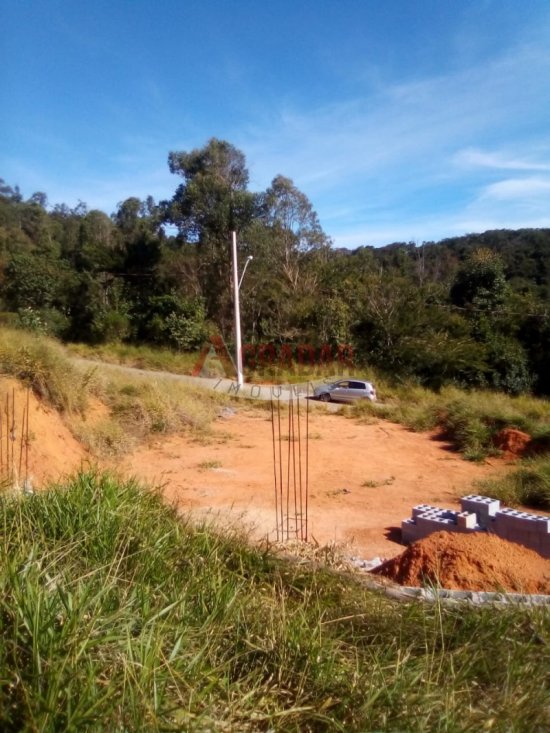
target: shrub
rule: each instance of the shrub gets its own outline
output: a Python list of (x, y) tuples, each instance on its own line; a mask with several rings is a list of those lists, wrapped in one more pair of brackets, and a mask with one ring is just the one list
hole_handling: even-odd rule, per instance
[(489, 479), (479, 482), (480, 491), (499, 499), (504, 503), (511, 506), (520, 505), (536, 509), (550, 511), (550, 457), (546, 456), (538, 458), (527, 460), (521, 467), (501, 477)]
[(546, 400), (523, 395), (515, 396), (484, 390), (461, 390), (455, 387), (445, 387), (437, 393), (412, 383), (389, 384), (380, 379), (376, 381), (380, 403), (362, 403), (352, 407), (351, 414), (356, 416), (366, 413), (401, 423), (414, 430), (440, 429), (443, 435), (449, 440), (469, 459), (478, 460), (496, 452), (494, 440), (499, 431), (508, 426), (527, 432), (542, 445), (550, 443), (550, 403)]

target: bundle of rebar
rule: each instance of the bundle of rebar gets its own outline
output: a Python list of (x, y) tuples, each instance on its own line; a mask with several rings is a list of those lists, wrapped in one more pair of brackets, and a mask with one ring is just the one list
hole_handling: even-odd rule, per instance
[(8, 391), (0, 409), (0, 481), (18, 488), (20, 480), (24, 478), (25, 486), (28, 482), (29, 462), (29, 422), (30, 390), (27, 389), (25, 404), (20, 414), (20, 422), (21, 428), (18, 439), (17, 420), (17, 414), (15, 398), (15, 389), (13, 388), (10, 395)]
[[(309, 459), (309, 384), (305, 396), (306, 405), (305, 416), (305, 435), (302, 429), (303, 397), (301, 410), (300, 390), (294, 392), (292, 386), (289, 391), (288, 410), (288, 434), (283, 434), (282, 430), (285, 419), (281, 417), (281, 402), (280, 395), (275, 399), (271, 396), (271, 413), (273, 452), (275, 522), (277, 542), (293, 539), (308, 541), (309, 475), (308, 465)], [(288, 441), (288, 448), (283, 445)]]

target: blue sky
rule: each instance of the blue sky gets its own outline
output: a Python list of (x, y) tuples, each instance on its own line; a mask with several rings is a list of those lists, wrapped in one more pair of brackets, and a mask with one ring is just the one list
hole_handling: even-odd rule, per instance
[(550, 1), (541, 0), (187, 0), (0, 0), (0, 176), (28, 197), (37, 190), (47, 192), (50, 203), (76, 204), (79, 199), (110, 214), (127, 196), (170, 198), (180, 180), (167, 169), (168, 151), (199, 148), (211, 137), (224, 138), (246, 153), (251, 190), (264, 190), (278, 173), (290, 177), (311, 200), (335, 246), (380, 245), (396, 241), (427, 241), (491, 228), (550, 227)]

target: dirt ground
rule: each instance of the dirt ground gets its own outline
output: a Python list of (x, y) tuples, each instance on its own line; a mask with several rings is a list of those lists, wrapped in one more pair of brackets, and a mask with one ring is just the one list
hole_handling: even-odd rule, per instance
[[(400, 520), (409, 516), (413, 505), (424, 502), (457, 509), (459, 496), (471, 492), (473, 481), (506, 468), (503, 460), (477, 464), (465, 461), (445, 443), (432, 434), (410, 432), (406, 428), (384, 421), (361, 423), (319, 407), (309, 412), (309, 437), (306, 463), (305, 418), (302, 413), (298, 443), (298, 423), (295, 419), (295, 441), (290, 441), (286, 415), (282, 417), (280, 450), (276, 439), (278, 516), (275, 511), (273, 429), (270, 413), (245, 406), (226, 410), (214, 424), (211, 436), (200, 439), (182, 435), (163, 437), (106, 466), (161, 487), (167, 499), (185, 511), (208, 516), (223, 523), (234, 522), (251, 529), (253, 538), (276, 540), (282, 478), (284, 532), (288, 528), (292, 539), (295, 513), (300, 514), (300, 463), (302, 482), (302, 529), (305, 533), (306, 471), (307, 462), (308, 503), (307, 520), (308, 538), (323, 545), (333, 542), (348, 545), (350, 553), (366, 559), (393, 557), (404, 550), (400, 542)], [(21, 441), (27, 394), (15, 381), (2, 379), (1, 396), (4, 413), (6, 399), (15, 397), (16, 437), (13, 462), (22, 485), (27, 473), (36, 487), (98, 462), (77, 442), (58, 413), (29, 394), (30, 420), (28, 462)], [(296, 505), (294, 501), (294, 473), (296, 473)], [(287, 526), (287, 488), (290, 520)]]
[[(22, 486), (26, 478), (30, 478), (32, 486), (39, 487), (51, 481), (55, 481), (89, 463), (89, 456), (83, 447), (74, 437), (60, 415), (56, 410), (45, 405), (13, 379), (1, 378), (0, 383), (0, 414), (2, 441), (2, 449), (0, 453), (0, 476), (13, 472), (15, 481)], [(26, 418), (27, 404), (29, 413), (28, 432), (26, 426)], [(27, 452), (26, 445), (27, 431), (29, 440)]]
[[(380, 420), (362, 422), (328, 411), (326, 406), (313, 406), (308, 419), (309, 440), (306, 448), (306, 423), (302, 412), (300, 424), (294, 420), (294, 437), (286, 413), (281, 417), (280, 442), (277, 418), (273, 427), (270, 413), (245, 405), (223, 410), (210, 435), (200, 439), (182, 435), (161, 438), (120, 459), (107, 462), (103, 466), (161, 487), (168, 501), (175, 503), (180, 509), (225, 525), (231, 523), (250, 530), (253, 538), (276, 541), (282, 483), (284, 528), (293, 540), (294, 516), (300, 513), (300, 483), (302, 488), (302, 527), (305, 531), (306, 464), (308, 487), (308, 537), (322, 546), (333, 543), (344, 546), (345, 552), (367, 560), (377, 557), (388, 560), (401, 554), (400, 523), (417, 503), (427, 503), (457, 509), (459, 496), (472, 492), (474, 480), (510, 469), (510, 462), (496, 458), (479, 465), (466, 461), (433, 433), (414, 433), (401, 426)], [(87, 467), (99, 464), (72, 435), (60, 415), (12, 380), (2, 379), (0, 383), (0, 479), (10, 474), (21, 487), (29, 477), (35, 489)], [(86, 419), (99, 419), (106, 414), (105, 406), (93, 404)], [(274, 459), (274, 433), (278, 515), (275, 510)], [(27, 405), (30, 412), (27, 453), (25, 424)], [(286, 525), (287, 491), (290, 520)]]
[[(481, 465), (465, 461), (444, 442), (429, 434), (413, 433), (401, 426), (382, 421), (366, 425), (337, 414), (327, 414), (323, 409), (310, 412), (308, 454), (308, 536), (322, 545), (332, 542), (350, 545), (350, 552), (366, 559), (376, 557), (391, 558), (404, 550), (399, 542), (401, 520), (410, 516), (412, 505), (427, 503), (458, 509), (457, 498), (472, 491), (472, 482), (504, 468), (503, 462), (493, 461)], [(180, 436), (165, 438), (126, 457), (116, 465), (117, 469), (162, 486), (166, 497), (184, 510), (213, 516), (218, 521), (235, 521), (253, 528), (253, 537), (276, 540), (276, 520), (272, 423), (269, 415), (257, 409), (238, 408), (236, 412), (218, 420), (211, 439), (199, 441)], [(283, 505), (286, 513), (286, 490), (290, 484), (291, 537), (294, 517), (294, 468), (296, 464), (297, 506), (299, 511), (299, 456), (297, 439), (290, 442), (283, 426), (281, 448), (283, 468)], [(302, 511), (305, 505), (305, 423), (301, 418)], [(279, 444), (276, 440), (276, 459), (278, 464)], [(288, 482), (289, 444), (291, 468)]]

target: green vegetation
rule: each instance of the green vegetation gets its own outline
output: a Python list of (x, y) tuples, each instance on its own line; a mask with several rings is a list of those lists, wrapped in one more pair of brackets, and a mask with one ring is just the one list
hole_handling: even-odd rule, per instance
[(546, 400), (525, 395), (513, 396), (495, 392), (476, 390), (461, 390), (454, 387), (444, 387), (438, 393), (410, 383), (392, 386), (383, 380), (376, 380), (380, 403), (362, 402), (347, 410), (353, 417), (377, 416), (403, 424), (415, 431), (439, 429), (443, 437), (451, 442), (470, 460), (479, 460), (488, 455), (498, 453), (494, 443), (496, 435), (505, 427), (515, 428), (526, 432), (542, 444), (547, 443), (550, 438), (550, 403)]
[(148, 370), (159, 371), (165, 371), (176, 374), (191, 374), (200, 356), (200, 352), (183, 352), (161, 347), (155, 347), (144, 344), (138, 345), (116, 342), (92, 345), (88, 344), (67, 344), (67, 353), (83, 358)]
[(523, 461), (521, 466), (515, 470), (500, 477), (478, 482), (479, 491), (492, 497), (497, 498), (507, 505), (512, 506), (520, 505), (550, 512), (550, 459), (547, 455)]
[(201, 462), (196, 466), (199, 470), (203, 471), (221, 468), (222, 464), (219, 460), (210, 459), (212, 460), (206, 460)]
[(81, 412), (85, 409), (90, 375), (88, 371), (78, 372), (70, 362), (63, 347), (53, 339), (0, 326), (0, 373), (17, 378), (32, 388), (34, 392), (60, 411)]
[[(42, 335), (0, 327), (0, 373), (17, 378), (31, 387), (35, 394), (60, 411), (67, 413), (66, 420), (73, 433), (97, 456), (114, 455), (128, 451), (151, 435), (172, 433), (187, 430), (199, 435), (206, 433), (220, 406), (229, 400), (222, 394), (206, 391), (161, 375), (153, 379), (146, 375), (114, 371), (102, 366), (75, 365), (69, 358), (65, 349), (55, 340)], [(96, 420), (88, 420), (87, 409), (92, 397), (99, 398), (106, 409), (104, 415)]]
[(163, 504), (159, 495), (103, 475), (88, 473), (36, 496), (0, 496), (0, 727), (7, 733), (92, 730), (127, 731), (364, 731), (368, 730), (541, 732), (550, 726), (548, 690), (544, 683), (549, 671), (547, 612), (543, 609), (504, 610), (397, 603), (364, 588), (357, 580), (326, 570), (283, 561), (247, 545), (243, 536), (194, 525)]
[[(131, 197), (122, 202), (111, 216), (81, 204), (72, 210), (62, 203), (49, 207), (45, 193), (37, 192), (25, 201), (18, 188), (0, 182), (0, 273), (3, 285), (0, 301), (3, 322), (87, 345), (124, 344), (107, 350), (110, 357), (162, 369), (186, 370), (195, 359), (172, 359), (169, 353), (194, 354), (213, 333), (231, 339), (233, 314), (229, 231), (238, 231), (240, 264), (253, 257), (240, 289), (245, 368), (249, 378), (280, 379), (288, 371), (293, 379), (339, 371), (346, 365), (355, 372), (375, 368), (392, 377), (435, 388), (450, 385), (497, 390), (512, 394), (550, 394), (550, 312), (550, 229), (502, 230), (417, 245), (400, 241), (378, 249), (334, 250), (308, 197), (283, 175), (277, 175), (265, 191), (251, 192), (244, 154), (225, 140), (210, 139), (201, 149), (169, 152), (169, 166), (179, 182), (172, 197), (162, 202)], [(166, 349), (161, 358), (138, 352), (143, 344)], [(125, 348), (128, 343), (137, 349), (135, 354)]]

